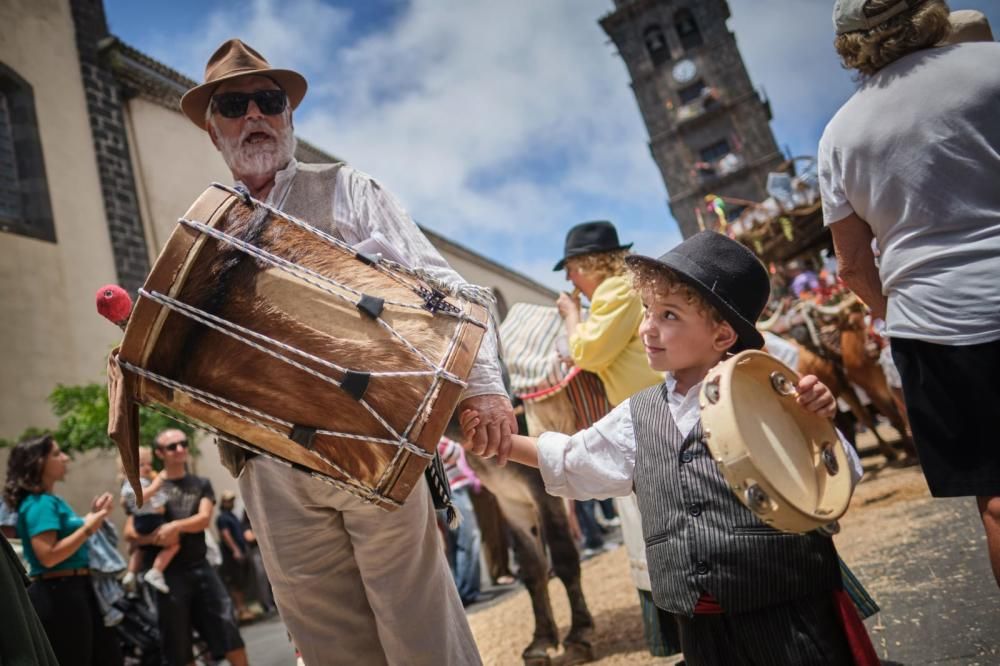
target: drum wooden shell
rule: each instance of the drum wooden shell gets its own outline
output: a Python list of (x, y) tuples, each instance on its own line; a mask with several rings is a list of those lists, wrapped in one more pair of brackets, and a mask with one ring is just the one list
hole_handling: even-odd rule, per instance
[[(397, 446), (343, 436), (317, 435), (306, 445), (293, 441), (289, 427), (265, 420), (262, 428), (252, 409), (297, 426), (362, 436), (391, 438), (381, 423), (341, 388), (142, 296), (136, 302), (119, 355), (120, 360), (247, 408), (220, 409), (144, 376), (134, 378), (134, 401), (165, 406), (298, 467), (348, 485), (351, 491), (388, 510), (402, 503), (419, 480), (429, 460)], [(347, 292), (348, 301), (330, 293), (330, 288), (263, 263), (198, 230), (178, 224), (145, 282), (144, 291), (164, 294), (340, 366), (363, 372), (431, 370), (407, 347), (354, 305), (358, 297)], [(412, 289), (342, 249), (272, 214), (254, 235), (254, 244), (360, 292), (399, 303), (422, 305), (424, 301)], [(426, 376), (388, 377), (371, 376), (364, 398), (394, 430), (428, 453), (433, 453), (460, 396), (463, 386), (453, 381)], [(381, 317), (440, 368), (464, 380), (472, 368), (486, 325), (488, 313), (481, 305), (449, 298), (470, 320), (386, 304)], [(252, 209), (226, 190), (212, 186), (196, 200), (184, 217), (236, 235), (255, 222)], [(311, 360), (296, 359), (304, 366), (339, 381), (342, 375)]]
[(831, 422), (797, 405), (794, 389), (800, 379), (797, 373), (764, 352), (747, 351), (731, 357), (710, 371), (703, 382), (700, 398), (702, 424), (711, 454), (734, 493), (765, 523), (783, 531), (806, 532), (833, 523), (846, 512), (852, 492), (849, 462)]

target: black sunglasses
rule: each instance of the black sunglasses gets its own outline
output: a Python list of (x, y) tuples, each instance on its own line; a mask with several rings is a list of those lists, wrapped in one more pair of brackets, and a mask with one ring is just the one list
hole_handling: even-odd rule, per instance
[(185, 440), (157, 447), (159, 450), (164, 451), (175, 452), (179, 447), (187, 449), (189, 443)]
[(278, 115), (286, 109), (287, 97), (283, 90), (262, 90), (251, 93), (232, 92), (219, 94), (212, 97), (213, 108), (223, 117), (233, 119), (243, 117), (246, 113), (250, 102), (252, 99), (262, 114), (267, 115)]

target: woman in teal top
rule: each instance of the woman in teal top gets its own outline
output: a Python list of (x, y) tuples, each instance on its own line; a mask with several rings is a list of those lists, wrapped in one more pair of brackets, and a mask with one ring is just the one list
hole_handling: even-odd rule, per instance
[(89, 573), (87, 540), (101, 525), (113, 506), (112, 496), (107, 492), (95, 498), (90, 512), (81, 519), (66, 502), (52, 493), (55, 483), (64, 479), (69, 458), (50, 435), (21, 441), (10, 451), (3, 499), (18, 512), (17, 533), (21, 540), (32, 583), (27, 592), (60, 664), (79, 664), (83, 666), (120, 665), (122, 661), (119, 643), (113, 631), (105, 627), (91, 583)]

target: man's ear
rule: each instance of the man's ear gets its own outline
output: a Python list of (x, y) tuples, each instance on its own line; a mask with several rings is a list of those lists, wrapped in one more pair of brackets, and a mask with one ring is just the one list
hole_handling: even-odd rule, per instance
[(738, 335), (733, 328), (728, 322), (724, 321), (717, 326), (713, 339), (713, 348), (719, 352), (725, 352), (735, 345), (738, 339)]

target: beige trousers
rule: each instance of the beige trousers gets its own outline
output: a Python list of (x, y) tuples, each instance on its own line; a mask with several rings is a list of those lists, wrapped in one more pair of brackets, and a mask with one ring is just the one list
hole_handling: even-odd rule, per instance
[(346, 492), (273, 461), (259, 457), (249, 460), (238, 482), (258, 542), (279, 611), (307, 666), (321, 666), (342, 664), (464, 666), (482, 663), (447, 563), (426, 483), (418, 483), (404, 506), (391, 513), (368, 504)]

